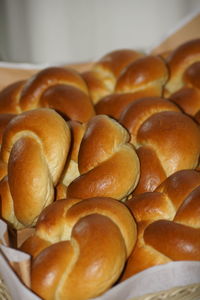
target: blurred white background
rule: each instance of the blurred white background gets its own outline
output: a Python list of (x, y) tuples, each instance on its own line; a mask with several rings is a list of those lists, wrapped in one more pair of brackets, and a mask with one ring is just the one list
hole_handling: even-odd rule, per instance
[(174, 26), (184, 17), (200, 9), (200, 0), (87, 0), (0, 0), (0, 60), (14, 62), (45, 63), (55, 64), (81, 62), (98, 59), (106, 53), (112, 50), (122, 48), (132, 48), (138, 50), (145, 50), (153, 46), (159, 40)]

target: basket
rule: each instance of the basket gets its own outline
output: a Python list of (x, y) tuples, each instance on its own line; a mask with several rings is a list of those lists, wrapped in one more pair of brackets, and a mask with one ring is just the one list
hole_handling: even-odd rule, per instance
[(2, 279), (0, 277), (0, 300), (12, 300), (11, 296), (10, 296), (6, 287)]
[(165, 291), (161, 291), (156, 293), (149, 294), (139, 297), (135, 297), (130, 300), (199, 300), (200, 298), (200, 283), (196, 283), (198, 284), (194, 284), (178, 287), (176, 287)]

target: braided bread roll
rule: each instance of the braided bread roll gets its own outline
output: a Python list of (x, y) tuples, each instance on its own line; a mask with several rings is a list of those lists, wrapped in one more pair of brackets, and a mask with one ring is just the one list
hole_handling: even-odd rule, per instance
[(166, 82), (168, 77), (168, 73), (167, 66), (163, 59), (157, 56), (144, 56), (129, 64), (119, 77), (117, 81), (115, 91), (113, 94), (103, 97), (95, 106), (95, 110), (97, 114), (106, 114), (120, 121), (120, 115), (130, 104), (138, 99), (149, 97), (161, 97), (163, 93), (164, 86)]
[(145, 89), (149, 91), (150, 95), (162, 96), (164, 86), (169, 76), (167, 66), (164, 60), (158, 56), (148, 55), (143, 57), (139, 58), (134, 62), (129, 65), (119, 77), (116, 84), (115, 89), (115, 93), (133, 93), (145, 90)]
[(98, 296), (112, 286), (118, 279), (124, 267), (125, 263), (135, 244), (137, 236), (136, 225), (132, 215), (124, 204), (112, 198), (92, 198), (81, 201), (73, 198), (57, 201), (45, 208), (37, 221), (35, 235), (26, 240), (21, 249), (26, 252), (30, 253), (33, 257), (33, 261), (31, 269), (31, 285), (34, 292), (44, 299), (65, 299), (82, 300)]
[[(9, 191), (6, 192), (6, 197), (3, 196), (4, 192), (0, 189), (2, 205), (2, 217), (12, 224), (14, 222), (16, 227), (32, 226), (35, 222), (42, 209), (54, 200), (54, 186), (57, 184), (66, 161), (70, 147), (71, 139), (69, 127), (62, 117), (53, 110), (42, 108), (25, 112), (18, 115), (10, 121), (4, 132), (1, 150), (1, 158), (4, 163), (8, 164), (8, 178), (4, 180)], [(10, 205), (6, 204), (10, 192)], [(16, 219), (19, 221), (16, 226)], [(12, 209), (7, 210), (8, 206)]]
[(200, 61), (200, 39), (195, 39), (189, 41), (182, 44), (172, 51), (166, 61), (169, 68), (170, 76), (168, 82), (166, 83), (165, 90), (165, 96), (169, 97), (169, 96), (183, 87), (188, 81), (188, 74), (190, 79), (191, 77), (191, 70), (188, 70), (189, 67), (195, 63)]
[(135, 146), (141, 165), (141, 173), (139, 182), (134, 192), (136, 194), (154, 190), (163, 181), (168, 177), (177, 171), (183, 169), (194, 169), (198, 166), (200, 150), (200, 128), (192, 119), (180, 111), (176, 105), (166, 99), (158, 98), (144, 98), (133, 102), (128, 108), (124, 110), (119, 121), (124, 126), (128, 129), (131, 135), (131, 143)]
[(184, 81), (184, 85), (182, 88), (175, 92), (170, 95), (170, 100), (176, 103), (185, 113), (191, 115), (198, 123), (200, 119), (199, 117), (200, 111), (200, 83), (199, 85), (200, 79), (200, 62), (195, 62), (195, 63), (189, 66), (184, 73), (183, 79)]
[(126, 202), (127, 205), (131, 210), (136, 220), (138, 227), (138, 239), (135, 247), (127, 263), (124, 273), (122, 277), (122, 281), (135, 274), (145, 269), (155, 265), (162, 264), (172, 261), (183, 260), (200, 260), (200, 208), (200, 173), (194, 170), (180, 170), (169, 177), (153, 192), (148, 192), (134, 196), (134, 197)]
[(135, 188), (138, 182), (140, 173), (140, 165), (138, 157), (133, 146), (129, 142), (130, 136), (127, 130), (119, 124), (120, 123), (105, 115), (97, 115), (88, 122), (85, 133), (82, 139), (79, 151), (78, 160), (78, 165), (80, 176), (70, 183), (67, 189), (67, 197), (78, 198), (103, 197), (112, 197), (121, 200), (125, 199)]
[(86, 122), (95, 114), (92, 102), (88, 94), (88, 90), (85, 82), (79, 73), (69, 68), (52, 67), (44, 69), (35, 74), (27, 81), (22, 81), (12, 84), (0, 92), (0, 113), (12, 113), (17, 114), (25, 111), (42, 107), (45, 107), (54, 109), (67, 119), (76, 120), (82, 122)]
[(128, 65), (144, 55), (140, 52), (129, 49), (119, 49), (114, 51), (110, 52), (105, 55), (94, 64), (91, 70), (81, 73), (84, 79), (87, 84), (93, 103), (95, 104), (103, 97), (114, 92), (116, 82), (121, 73), (125, 70)]

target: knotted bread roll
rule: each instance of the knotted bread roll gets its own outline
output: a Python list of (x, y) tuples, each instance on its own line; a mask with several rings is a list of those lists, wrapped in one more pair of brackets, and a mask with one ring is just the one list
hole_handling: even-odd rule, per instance
[(100, 196), (101, 197), (112, 197), (123, 201), (134, 189), (138, 182), (140, 174), (140, 162), (133, 146), (129, 143), (130, 137), (128, 131), (115, 120), (105, 115), (99, 115), (92, 118), (88, 123), (83, 137), (81, 143), (78, 156), (78, 165), (80, 176), (70, 183), (67, 189), (67, 197), (80, 198), (82, 199), (87, 198)]
[(106, 114), (120, 121), (120, 115), (130, 104), (138, 99), (149, 97), (162, 97), (165, 84), (168, 78), (168, 71), (167, 66), (163, 59), (158, 56), (149, 56), (151, 55), (139, 58), (130, 64), (126, 68), (119, 77), (116, 83), (115, 91), (111, 94), (104, 97), (95, 105), (95, 110), (97, 114)]
[[(188, 70), (192, 65), (198, 62), (200, 62), (200, 39), (195, 39), (186, 42), (175, 48), (170, 54), (166, 61), (169, 69), (170, 75), (168, 82), (166, 83), (165, 90), (165, 96), (168, 97), (172, 94), (180, 89), (186, 84), (187, 84), (188, 80), (190, 81), (191, 75), (192, 70)], [(195, 78), (194, 76), (193, 79)]]
[(0, 113), (12, 113), (17, 114), (29, 110), (44, 107), (55, 109), (58, 112), (65, 118), (75, 120), (82, 122), (86, 122), (95, 114), (92, 102), (88, 94), (88, 90), (85, 82), (78, 72), (70, 68), (54, 67), (49, 67), (38, 72), (26, 81), (22, 81), (12, 84), (0, 92)]
[(7, 174), (7, 178), (4, 178), (0, 184), (0, 190), (2, 206), (1, 211), (2, 217), (17, 228), (27, 226), (32, 226), (35, 222), (42, 209), (54, 200), (54, 187), (58, 182), (65, 164), (69, 151), (71, 140), (70, 131), (69, 127), (62, 117), (52, 109), (41, 108), (25, 112), (18, 115), (10, 121), (4, 132), (1, 150), (1, 160), (8, 165)]
[(83, 300), (98, 296), (104, 292), (114, 284), (118, 279), (124, 267), (125, 263), (135, 244), (137, 236), (137, 231), (135, 221), (129, 210), (123, 203), (111, 198), (92, 198), (81, 201), (73, 198), (56, 201), (45, 208), (37, 221), (35, 235), (26, 240), (21, 249), (26, 252), (30, 253), (33, 257), (31, 272), (31, 286), (33, 291), (45, 300), (51, 299), (66, 300)]
[(115, 89), (115, 93), (132, 93), (144, 91), (144, 90), (149, 91), (150, 95), (158, 96), (162, 96), (164, 86), (167, 80), (169, 75), (167, 66), (165, 62), (161, 57), (152, 55), (148, 55), (138, 59), (134, 62), (128, 65), (128, 67), (122, 73), (119, 77), (116, 84)]
[(199, 85), (200, 79), (200, 61), (189, 66), (186, 70), (183, 77), (184, 81), (184, 86), (180, 89), (174, 93), (170, 95), (170, 100), (176, 103), (185, 113), (190, 115), (191, 116), (198, 122), (200, 121), (199, 114), (200, 116), (200, 83)]
[(177, 171), (183, 169), (194, 169), (199, 165), (200, 145), (200, 128), (193, 119), (182, 113), (176, 105), (166, 99), (156, 98), (147, 98), (136, 100), (124, 110), (119, 121), (123, 125), (128, 129), (131, 135), (131, 142), (135, 147), (140, 160), (141, 170), (140, 180), (134, 192), (136, 194), (154, 190), (158, 185), (168, 177)]
[(200, 183), (200, 173), (194, 170), (180, 170), (169, 177), (153, 192), (148, 192), (134, 196), (134, 197), (126, 202), (126, 203), (131, 210), (136, 220), (138, 227), (138, 239), (135, 247), (128, 261), (122, 277), (122, 281), (135, 274), (145, 269), (155, 265), (162, 264), (172, 261), (183, 260), (200, 260)]
[(137, 51), (130, 49), (120, 49), (112, 51), (106, 54), (95, 63), (91, 69), (91, 70), (83, 72), (82, 75), (86, 82), (93, 102), (95, 104), (103, 97), (114, 92), (115, 87), (117, 79), (128, 65), (139, 58), (143, 56), (143, 54)]

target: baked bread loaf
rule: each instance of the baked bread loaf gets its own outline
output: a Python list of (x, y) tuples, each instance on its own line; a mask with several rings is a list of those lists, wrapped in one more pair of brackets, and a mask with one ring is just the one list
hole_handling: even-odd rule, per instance
[(65, 119), (76, 120), (82, 122), (87, 122), (95, 113), (91, 100), (88, 94), (88, 90), (85, 82), (79, 73), (69, 68), (53, 67), (49, 67), (38, 72), (26, 81), (22, 81), (12, 84), (0, 92), (0, 113), (12, 113), (17, 114), (25, 111), (42, 107), (52, 108), (61, 114)]
[(16, 228), (33, 226), (38, 216), (45, 206), (46, 206), (54, 200), (54, 188), (58, 182), (64, 167), (70, 147), (71, 139), (70, 131), (69, 127), (62, 117), (52, 109), (41, 108), (22, 113), (18, 115), (10, 121), (4, 132), (0, 156), (4, 164), (7, 164), (7, 178), (4, 178), (1, 184), (0, 192), (2, 205), (1, 212), (1, 216)]
[(30, 253), (33, 257), (31, 272), (31, 286), (33, 291), (45, 300), (52, 299), (65, 300), (69, 299), (78, 300), (88, 299), (100, 295), (113, 285), (118, 279), (124, 267), (125, 263), (135, 244), (137, 236), (137, 231), (135, 221), (129, 210), (123, 203), (111, 198), (92, 198), (81, 201), (73, 198), (56, 201), (45, 208), (37, 221), (35, 235), (26, 240), (21, 249), (26, 252)]
[(86, 71), (81, 74), (85, 80), (87, 84), (93, 103), (95, 104), (103, 97), (114, 92), (117, 79), (126, 68), (129, 64), (138, 59), (138, 58), (143, 56), (143, 54), (137, 51), (130, 49), (119, 49), (110, 52), (106, 54), (96, 62), (90, 70)]
[(87, 123), (86, 130), (82, 139), (79, 151), (78, 160), (78, 165), (80, 176), (70, 183), (67, 189), (67, 197), (74, 198), (82, 198), (82, 199), (94, 197), (112, 197), (119, 200), (124, 200), (135, 188), (138, 182), (140, 174), (140, 165), (138, 157), (133, 146), (129, 143), (130, 137), (128, 131), (115, 120), (105, 115), (99, 115), (94, 117)]
[(172, 261), (183, 260), (200, 260), (200, 241), (199, 237), (200, 233), (200, 173), (195, 170), (180, 170), (169, 177), (153, 192), (147, 192), (142, 194), (136, 195), (131, 199), (126, 202), (127, 206), (131, 209), (138, 226), (138, 237), (136, 245), (127, 263), (122, 277), (122, 281), (135, 274), (145, 269), (155, 265), (162, 264)]
[(134, 192), (136, 194), (150, 191), (154, 191), (157, 186), (168, 177), (177, 171), (184, 169), (194, 169), (198, 166), (200, 150), (200, 128), (192, 118), (181, 112), (177, 106), (166, 99), (154, 97), (156, 98), (145, 98), (135, 101), (124, 110), (119, 121), (121, 124), (127, 128), (131, 135), (131, 143), (135, 146), (140, 162), (140, 180)]

